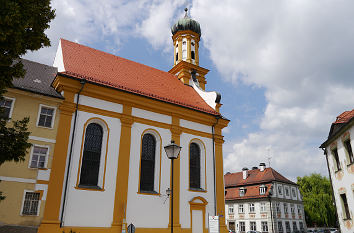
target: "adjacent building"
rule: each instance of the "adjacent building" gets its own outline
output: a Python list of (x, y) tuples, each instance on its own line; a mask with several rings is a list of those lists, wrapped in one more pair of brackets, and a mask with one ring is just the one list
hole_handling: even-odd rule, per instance
[(13, 87), (8, 89), (4, 95), (4, 99), (0, 101), (0, 106), (4, 109), (3, 113), (9, 120), (8, 124), (11, 125), (13, 120), (20, 120), (28, 116), (30, 120), (28, 126), (30, 132), (29, 141), (32, 145), (27, 154), (24, 162), (6, 162), (0, 166), (0, 190), (6, 198), (0, 202), (0, 224), (23, 225), (38, 226), (43, 216), (52, 164), (59, 119), (59, 106), (63, 101), (63, 97), (55, 89), (50, 86), (55, 77), (57, 72), (56, 68), (23, 59), (22, 62), (26, 71), (25, 77), (13, 80)]
[(342, 233), (352, 233), (354, 230), (354, 165), (353, 146), (354, 141), (354, 108), (353, 110), (344, 112), (337, 117), (335, 122), (332, 123), (327, 140), (320, 146), (324, 151), (327, 163), (330, 178), (332, 186), (340, 229)]
[(230, 122), (220, 114), (220, 94), (205, 91), (207, 69), (199, 66), (198, 50), (201, 33), (199, 23), (189, 17), (187, 14), (172, 27), (172, 37), (174, 53), (174, 65), (170, 71), (166, 72), (66, 40), (60, 40), (54, 64), (59, 70), (52, 84), (55, 90), (63, 95), (64, 100), (59, 109), (58, 135), (56, 139), (44, 215), (38, 233), (72, 231), (83, 233), (88, 232), (123, 232), (127, 224), (134, 223), (137, 233), (149, 232), (166, 233), (171, 231), (171, 206), (166, 191), (171, 188), (171, 162), (167, 157), (163, 148), (173, 140), (182, 147), (179, 158), (174, 161), (174, 170), (173, 227), (175, 232), (202, 233), (208, 232), (208, 215), (220, 215), (220, 232), (226, 232), (224, 204), (223, 159), (222, 149), (223, 143), (222, 129)]
[(224, 177), (225, 183), (225, 209), (227, 225), (229, 229), (238, 233), (244, 233), (250, 231), (259, 231), (265, 233), (289, 233), (296, 230), (306, 232), (306, 225), (304, 215), (304, 210), (301, 195), (299, 190), (297, 184), (289, 180), (270, 167), (266, 168), (266, 164), (262, 163), (258, 167), (254, 167), (250, 170), (243, 168), (242, 172), (230, 173), (226, 173)]

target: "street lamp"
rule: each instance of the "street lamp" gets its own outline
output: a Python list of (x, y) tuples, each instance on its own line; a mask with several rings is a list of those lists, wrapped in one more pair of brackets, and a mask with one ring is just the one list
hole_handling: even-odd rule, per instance
[(164, 147), (168, 159), (171, 159), (172, 178), (171, 183), (171, 190), (168, 189), (167, 193), (169, 191), (171, 195), (171, 233), (173, 233), (173, 186), (174, 162), (173, 164), (174, 159), (177, 159), (179, 154), (182, 147), (179, 146), (174, 143), (174, 140), (171, 140), (171, 144), (168, 145)]

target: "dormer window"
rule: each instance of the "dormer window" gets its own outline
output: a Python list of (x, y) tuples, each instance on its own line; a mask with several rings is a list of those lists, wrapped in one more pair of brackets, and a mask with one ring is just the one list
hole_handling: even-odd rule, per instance
[(264, 195), (266, 192), (266, 186), (265, 185), (261, 185), (259, 189), (260, 193), (260, 195)]
[(244, 188), (240, 188), (240, 197), (244, 196), (246, 191), (246, 189)]

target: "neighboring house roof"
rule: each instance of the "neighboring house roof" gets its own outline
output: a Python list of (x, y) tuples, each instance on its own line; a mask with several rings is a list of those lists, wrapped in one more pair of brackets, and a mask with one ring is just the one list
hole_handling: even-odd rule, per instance
[(265, 184), (266, 188), (266, 190), (265, 194), (261, 195), (260, 194), (260, 186), (262, 185), (255, 185), (247, 186), (245, 192), (244, 196), (240, 196), (240, 187), (227, 188), (225, 191), (225, 200), (240, 200), (244, 199), (261, 198), (265, 198), (269, 196), (269, 192), (271, 189), (271, 184)]
[(208, 105), (202, 98), (191, 86), (185, 85), (174, 75), (148, 66), (101, 51), (66, 40), (61, 39), (58, 53), (62, 58), (62, 62), (58, 62), (64, 67), (59, 67), (59, 73), (73, 78), (84, 79), (90, 82), (110, 87), (143, 96), (178, 105), (214, 115), (221, 115)]
[(271, 168), (265, 168), (264, 172), (259, 169), (249, 170), (247, 171), (248, 175), (246, 179), (243, 179), (243, 172), (229, 173), (225, 174), (224, 177), (225, 184), (225, 188), (232, 187), (236, 187), (250, 185), (258, 184), (267, 183), (274, 181), (296, 185), (298, 185), (283, 176), (273, 169)]
[(57, 72), (57, 68), (24, 59), (21, 59), (23, 65), (26, 72), (24, 78), (14, 78), (12, 83), (14, 88), (15, 88), (43, 95), (60, 98), (63, 98), (61, 94), (56, 91), (51, 85), (52, 82), (56, 76)]
[(329, 134), (327, 140), (319, 147), (321, 148), (325, 148), (327, 145), (331, 140), (331, 139), (336, 138), (338, 133), (346, 126), (352, 122), (354, 122), (354, 109), (352, 110), (343, 112), (338, 116), (336, 118), (335, 122), (332, 123)]

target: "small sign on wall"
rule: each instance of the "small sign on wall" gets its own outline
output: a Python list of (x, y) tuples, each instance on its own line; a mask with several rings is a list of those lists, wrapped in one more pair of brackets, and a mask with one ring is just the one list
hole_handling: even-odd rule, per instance
[(219, 216), (209, 216), (209, 232), (212, 233), (219, 233)]

